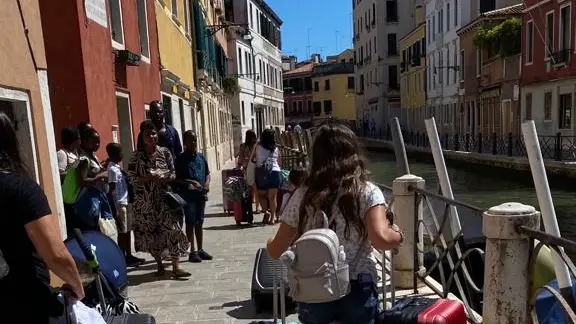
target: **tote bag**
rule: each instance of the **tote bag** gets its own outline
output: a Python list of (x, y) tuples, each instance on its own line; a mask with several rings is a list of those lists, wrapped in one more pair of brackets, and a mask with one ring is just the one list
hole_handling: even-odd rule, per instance
[[(78, 199), (78, 197), (82, 188), (80, 187), (79, 182), (78, 165), (76, 167), (70, 168), (67, 172), (62, 185), (62, 189), (63, 199), (64, 203), (69, 204), (74, 204)], [(79, 160), (79, 163), (85, 163), (87, 164), (90, 163), (86, 160)]]

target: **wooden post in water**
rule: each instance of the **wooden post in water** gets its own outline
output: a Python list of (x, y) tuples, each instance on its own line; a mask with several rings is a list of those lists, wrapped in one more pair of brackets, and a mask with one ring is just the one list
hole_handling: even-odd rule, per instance
[(484, 323), (530, 323), (528, 307), (531, 269), (528, 269), (533, 246), (530, 238), (517, 232), (517, 227), (522, 225), (535, 230), (539, 230), (540, 213), (536, 211), (534, 207), (517, 203), (507, 203), (491, 208), (483, 214), (483, 232), (486, 238), (486, 242), (483, 298), (484, 302), (482, 315)]

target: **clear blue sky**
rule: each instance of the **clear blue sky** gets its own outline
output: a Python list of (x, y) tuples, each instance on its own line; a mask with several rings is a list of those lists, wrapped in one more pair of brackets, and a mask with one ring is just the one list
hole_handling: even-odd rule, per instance
[[(300, 61), (306, 59), (307, 53), (321, 53), (323, 57), (336, 54), (347, 48), (352, 48), (351, 22), (352, 18), (352, 0), (265, 0), (283, 21), (282, 29), (282, 51), (287, 55), (296, 55)], [(307, 48), (309, 30), (310, 49)]]

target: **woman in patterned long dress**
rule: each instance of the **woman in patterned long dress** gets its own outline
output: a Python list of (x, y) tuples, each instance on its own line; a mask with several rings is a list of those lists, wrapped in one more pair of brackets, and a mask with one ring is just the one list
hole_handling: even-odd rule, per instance
[(134, 187), (135, 200), (133, 204), (135, 245), (137, 251), (150, 253), (157, 263), (158, 268), (157, 275), (161, 276), (165, 274), (165, 270), (162, 264), (162, 251), (168, 250), (172, 260), (173, 271), (172, 276), (176, 278), (188, 277), (192, 274), (179, 269), (179, 255), (186, 253), (189, 246), (187, 239), (182, 230), (178, 217), (171, 212), (165, 198), (165, 194), (168, 189), (168, 184), (175, 178), (173, 161), (170, 151), (157, 145), (158, 139), (157, 131), (152, 121), (146, 120), (140, 126), (140, 132), (137, 151), (131, 156), (128, 166), (128, 175)]

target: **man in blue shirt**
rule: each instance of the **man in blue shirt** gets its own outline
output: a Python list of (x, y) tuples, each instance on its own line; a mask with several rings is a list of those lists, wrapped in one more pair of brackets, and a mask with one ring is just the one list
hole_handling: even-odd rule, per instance
[[(184, 208), (186, 227), (186, 234), (191, 244), (191, 252), (189, 256), (189, 261), (196, 263), (206, 260), (212, 260), (213, 257), (203, 250), (203, 226), (205, 215), (205, 208), (210, 182), (210, 173), (207, 161), (201, 152), (197, 152), (197, 136), (193, 131), (189, 130), (184, 133), (185, 151), (176, 158), (175, 165), (177, 188), (177, 193), (188, 203)], [(197, 250), (194, 247), (194, 238), (196, 238)]]
[(152, 122), (154, 123), (157, 129), (158, 134), (162, 136), (158, 143), (160, 146), (168, 148), (172, 154), (173, 158), (176, 158), (182, 151), (182, 146), (179, 135), (178, 131), (171, 125), (165, 124), (164, 113), (164, 109), (161, 103), (155, 100), (150, 103), (150, 114)]

